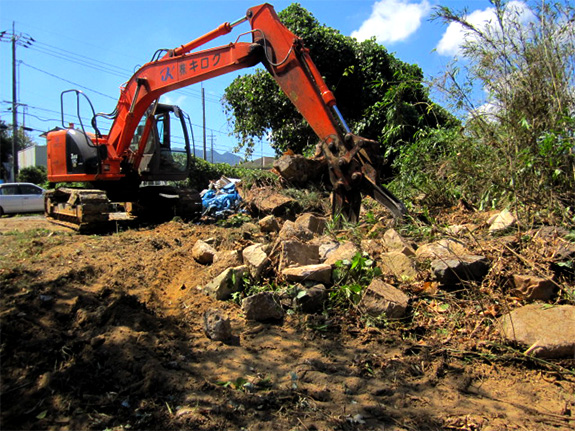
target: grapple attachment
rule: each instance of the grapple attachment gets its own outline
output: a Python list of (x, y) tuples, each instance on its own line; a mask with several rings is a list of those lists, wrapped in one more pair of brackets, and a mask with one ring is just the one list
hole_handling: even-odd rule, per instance
[(333, 186), (332, 203), (332, 214), (341, 213), (346, 219), (352, 222), (357, 222), (359, 218), (362, 194), (372, 197), (388, 209), (395, 218), (400, 219), (404, 217), (407, 212), (403, 203), (388, 190), (379, 184), (379, 174), (377, 168), (382, 165), (382, 158), (379, 143), (348, 133), (342, 143), (336, 139), (321, 143), (317, 157), (326, 159), (329, 171), (330, 180)]

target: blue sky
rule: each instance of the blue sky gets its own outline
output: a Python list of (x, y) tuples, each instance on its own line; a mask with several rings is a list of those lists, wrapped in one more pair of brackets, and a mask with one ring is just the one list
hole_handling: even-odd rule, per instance
[[(157, 49), (177, 47), (215, 28), (221, 23), (235, 20), (245, 15), (245, 11), (260, 2), (239, 0), (174, 0), (152, 1), (128, 0), (37, 0), (0, 0), (0, 31), (11, 31), (14, 23), (16, 35), (22, 35), (22, 42), (29, 36), (35, 40), (29, 48), (17, 46), (19, 122), (35, 130), (30, 135), (41, 145), (44, 139), (37, 137), (41, 132), (60, 125), (60, 92), (76, 87), (89, 96), (97, 112), (112, 112), (116, 104), (120, 85), (129, 79), (136, 67), (149, 61)], [(434, 6), (441, 4), (460, 10), (467, 6), (471, 16), (488, 20), (491, 4), (486, 0), (299, 0), (300, 4), (312, 13), (321, 23), (339, 30), (343, 34), (362, 39), (373, 37), (401, 60), (420, 65), (428, 78), (437, 75), (457, 52), (463, 34), (455, 28), (449, 28), (437, 21), (428, 20)], [(236, 74), (205, 81), (207, 120), (207, 136), (213, 135), (214, 149), (219, 152), (231, 151), (235, 143), (220, 101), (226, 87)], [(0, 120), (12, 124), (12, 50), (5, 37), (0, 45)], [(164, 96), (163, 102), (179, 104), (191, 116), (197, 145), (201, 146), (202, 128), (201, 88), (199, 84)], [(229, 34), (207, 46), (223, 45), (235, 41), (238, 35), (250, 29), (246, 22)], [(273, 150), (263, 143), (253, 156), (273, 155)], [(272, 4), (278, 12), (289, 5), (292, 1), (272, 0)], [(75, 103), (70, 98), (65, 107), (66, 114), (75, 113)], [(67, 115), (64, 121), (77, 123), (73, 116)], [(104, 132), (109, 124), (101, 123)]]

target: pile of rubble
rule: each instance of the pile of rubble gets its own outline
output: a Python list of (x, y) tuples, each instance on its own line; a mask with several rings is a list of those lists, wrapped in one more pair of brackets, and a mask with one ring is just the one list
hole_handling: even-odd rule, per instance
[[(216, 250), (212, 240), (198, 240), (193, 249), (193, 257), (199, 263), (208, 265), (225, 260), (227, 267), (209, 283), (196, 287), (216, 300), (225, 301), (242, 294), (246, 285), (260, 285), (271, 280), (275, 286), (289, 286), (292, 296), (276, 291), (266, 291), (243, 297), (241, 305), (245, 319), (261, 321), (281, 321), (286, 309), (309, 313), (322, 313), (334, 282), (334, 269), (344, 262), (350, 263), (359, 253), (369, 259), (381, 270), (381, 276), (375, 277), (370, 284), (362, 287), (362, 295), (358, 307), (364, 314), (392, 319), (404, 319), (415, 296), (413, 289), (404, 289), (411, 284), (425, 284), (440, 290), (477, 289), (494, 268), (494, 258), (472, 251), (462, 238), (466, 238), (465, 234), (475, 230), (474, 238), (478, 238), (478, 230), (483, 230), (483, 234), (493, 236), (513, 228), (517, 220), (506, 211), (491, 218), (485, 228), (468, 225), (454, 225), (446, 228), (444, 238), (423, 244), (418, 244), (403, 237), (395, 230), (378, 224), (362, 239), (342, 240), (330, 229), (327, 219), (310, 213), (303, 214), (294, 221), (283, 220), (273, 215), (264, 217), (252, 228), (248, 245), (241, 250)], [(527, 345), (529, 353), (544, 357), (575, 357), (575, 306), (556, 301), (559, 287), (553, 279), (529, 273), (508, 276), (509, 294), (518, 300), (519, 307), (498, 317), (498, 328), (505, 341)], [(233, 338), (227, 317), (216, 311), (206, 313), (205, 319), (206, 332), (211, 339), (225, 341)], [(565, 241), (561, 259), (572, 260), (575, 256), (575, 245)], [(473, 250), (482, 250), (479, 243)]]

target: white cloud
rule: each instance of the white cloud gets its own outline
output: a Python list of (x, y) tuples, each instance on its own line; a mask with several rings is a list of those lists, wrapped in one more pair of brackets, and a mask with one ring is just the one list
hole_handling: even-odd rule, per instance
[(351, 36), (361, 41), (375, 37), (377, 42), (382, 43), (391, 43), (405, 40), (420, 27), (422, 18), (430, 12), (431, 6), (428, 0), (423, 0), (419, 3), (410, 3), (409, 0), (379, 0), (373, 5), (373, 9), (370, 17), (364, 21), (358, 30), (352, 32)]
[(182, 106), (185, 102), (187, 98), (187, 96), (181, 95), (179, 96), (175, 99), (169, 95), (165, 94), (161, 96), (162, 98), (162, 103), (170, 105)]
[[(474, 36), (459, 23), (451, 22), (448, 26), (441, 39), (436, 47), (438, 53), (445, 56), (453, 56), (459, 54), (463, 43)], [(483, 30), (488, 27), (496, 24), (495, 8), (491, 7), (484, 10), (477, 10), (464, 17), (464, 19), (478, 29)], [(512, 0), (507, 5), (507, 13), (519, 13), (522, 22), (528, 22), (532, 17), (532, 13), (523, 1)]]

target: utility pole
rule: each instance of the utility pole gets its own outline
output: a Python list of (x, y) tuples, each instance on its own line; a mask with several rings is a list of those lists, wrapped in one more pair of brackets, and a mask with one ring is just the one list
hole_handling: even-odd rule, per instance
[(15, 29), (15, 23), (13, 21), (12, 32), (4, 31), (0, 32), (0, 41), (11, 42), (12, 46), (12, 160), (12, 180), (16, 182), (18, 171), (18, 160), (17, 147), (18, 129), (17, 109), (18, 105), (17, 98), (16, 47), (18, 45), (29, 48), (35, 40), (30, 36), (26, 34), (16, 34)]
[(17, 182), (18, 166), (17, 141), (17, 98), (16, 71), (16, 48), (15, 27), (15, 23), (13, 20), (12, 33), (12, 81), (12, 124), (13, 128), (12, 135), (12, 180)]
[(206, 131), (206, 119), (205, 98), (205, 94), (203, 85), (202, 83), (201, 92), (202, 101), (203, 123), (203, 150), (204, 160), (208, 161), (207, 160), (207, 152)]

